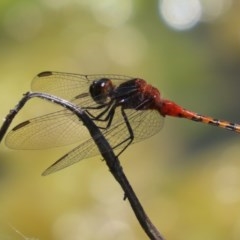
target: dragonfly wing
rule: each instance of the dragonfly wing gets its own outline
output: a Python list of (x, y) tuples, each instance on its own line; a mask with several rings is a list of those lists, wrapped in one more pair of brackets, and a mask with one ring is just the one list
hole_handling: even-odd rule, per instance
[[(134, 142), (141, 141), (157, 133), (161, 128), (163, 122), (156, 111), (142, 111), (126, 110), (129, 120), (133, 127), (134, 135)], [(84, 142), (66, 154), (54, 163), (48, 168), (44, 171), (43, 175), (47, 175), (53, 173), (69, 166), (78, 162), (83, 159), (92, 157), (98, 155), (99, 151), (97, 146), (91, 137), (90, 139)], [(112, 121), (115, 121), (111, 127), (101, 131), (102, 133), (116, 154), (123, 149), (128, 145), (128, 141), (124, 141), (129, 138), (129, 133), (126, 127), (126, 123), (121, 120), (120, 116), (122, 117), (120, 110), (116, 112), (116, 118)], [(120, 151), (116, 151), (117, 148)]]
[[(164, 123), (164, 119), (157, 111), (153, 110), (141, 110), (143, 111), (137, 110), (128, 109), (124, 110), (126, 114), (134, 135), (133, 138), (133, 143), (139, 142), (144, 140), (158, 133), (161, 129)], [(107, 139), (112, 147), (116, 146), (120, 144), (119, 148), (123, 148), (120, 143), (129, 138), (130, 134), (128, 130), (125, 122), (123, 117), (114, 117), (112, 126), (108, 129), (106, 134), (104, 134)], [(116, 108), (116, 114), (121, 115), (120, 109), (118, 113)]]
[(13, 130), (9, 132), (5, 140), (6, 145), (11, 148), (16, 149), (41, 149), (61, 146), (74, 143), (80, 140), (83, 140), (89, 137), (88, 131), (86, 127), (82, 123), (77, 116), (73, 114), (68, 110), (64, 109), (53, 113), (48, 114), (28, 120), (20, 124), (13, 128)]
[(75, 148), (63, 156), (49, 167), (44, 171), (42, 175), (47, 175), (55, 172), (65, 168), (82, 160), (82, 159), (89, 158), (95, 156), (99, 154), (99, 151), (96, 144), (95, 143), (91, 137), (90, 139), (86, 141), (79, 145)]
[(71, 100), (80, 95), (84, 93), (89, 93), (89, 87), (94, 80), (98, 80), (104, 78), (108, 78), (112, 80), (117, 85), (124, 81), (131, 79), (132, 77), (117, 75), (104, 74), (94, 75), (86, 75), (69, 73), (48, 71), (44, 72), (38, 74), (32, 81), (31, 87), (33, 91), (49, 93), (50, 94), (57, 96), (66, 100)]
[(137, 142), (142, 141), (156, 134), (162, 129), (164, 122), (164, 117), (160, 115), (158, 111), (154, 110), (146, 110), (138, 111), (130, 110), (131, 113), (128, 114), (130, 124), (134, 132), (134, 141), (132, 142)]
[[(100, 154), (99, 150), (97, 146), (92, 138), (91, 138), (86, 141), (82, 143), (60, 158), (44, 171), (42, 175), (48, 175), (55, 172), (65, 168), (78, 162), (84, 159), (92, 157)], [(112, 141), (112, 131), (105, 130), (103, 134), (106, 138), (107, 139)], [(116, 133), (121, 132), (124, 128), (124, 127), (121, 123), (121, 127), (114, 128)], [(120, 146), (117, 148), (120, 149), (124, 148), (124, 144)], [(117, 137), (118, 138), (119, 137), (115, 135), (115, 137)]]

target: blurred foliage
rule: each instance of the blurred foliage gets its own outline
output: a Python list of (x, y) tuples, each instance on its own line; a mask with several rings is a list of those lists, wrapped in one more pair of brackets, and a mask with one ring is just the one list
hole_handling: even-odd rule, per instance
[[(160, 15), (158, 1), (76, 0), (39, 0), (31, 1), (1, 0), (0, 5), (0, 87), (1, 117), (3, 118), (21, 97), (24, 92), (29, 91), (32, 78), (41, 71), (50, 70), (80, 73), (113, 73), (141, 77), (159, 88), (164, 96), (193, 111), (236, 122), (240, 119), (239, 105), (240, 69), (239, 0), (220, 1), (229, 3), (226, 10), (211, 21), (200, 21), (189, 29), (182, 31), (171, 28)], [(209, 239), (213, 240), (240, 239), (240, 189), (239, 136), (232, 132), (183, 120), (167, 118), (161, 133), (143, 142), (130, 147), (121, 157), (124, 168), (144, 207), (155, 224), (167, 239), (190, 240)], [(55, 160), (71, 149), (71, 146), (43, 151), (20, 151), (7, 149), (2, 142), (0, 154), (0, 239), (14, 239), (29, 238), (50, 240), (101, 239), (146, 239), (127, 202), (122, 201), (123, 193), (110, 174), (104, 163), (98, 158), (87, 160), (47, 177), (40, 177), (41, 172)], [(13, 125), (32, 117), (43, 114), (48, 107), (42, 107), (41, 101), (33, 101), (28, 104), (15, 120)]]

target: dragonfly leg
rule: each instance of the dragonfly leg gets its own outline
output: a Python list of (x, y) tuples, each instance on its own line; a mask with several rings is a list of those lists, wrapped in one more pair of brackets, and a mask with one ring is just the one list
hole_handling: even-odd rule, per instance
[[(110, 111), (109, 108), (110, 110), (113, 106), (113, 104), (108, 104), (106, 105), (105, 104), (95, 107), (91, 107), (83, 108), (91, 118), (91, 120), (100, 121), (107, 121), (108, 119), (108, 117), (109, 113), (104, 119), (100, 118), (109, 111)], [(89, 110), (93, 109), (97, 110), (95, 109), (99, 109), (103, 108), (106, 107), (101, 113), (96, 116), (93, 115)]]
[[(115, 111), (115, 107), (112, 107), (109, 112), (105, 119), (98, 120), (97, 118), (97, 121), (106, 121), (107, 123), (106, 127), (102, 127), (98, 126), (99, 128), (105, 130), (109, 128), (111, 126)], [(94, 121), (96, 120), (94, 119), (93, 119)]]
[[(87, 107), (85, 110), (85, 111), (91, 118), (91, 120), (96, 121), (103, 122), (107, 122), (107, 123), (106, 127), (103, 127), (97, 126), (101, 129), (108, 129), (111, 125), (114, 115), (116, 106), (114, 104), (110, 104), (110, 105), (105, 108), (107, 109), (104, 109), (101, 113), (96, 116), (94, 116), (90, 111), (89, 112)], [(106, 114), (107, 112), (107, 114), (105, 118), (100, 118), (105, 114)], [(92, 107), (91, 109), (93, 109)], [(99, 107), (98, 108), (99, 110)]]
[(121, 112), (123, 117), (129, 133), (129, 136), (121, 142), (114, 146), (113, 145), (113, 149), (119, 148), (118, 147), (126, 142), (127, 142), (126, 146), (124, 146), (124, 148), (116, 155), (118, 156), (124, 152), (129, 145), (133, 142), (134, 138), (134, 134), (132, 128), (130, 124), (127, 116), (123, 108), (121, 108)]

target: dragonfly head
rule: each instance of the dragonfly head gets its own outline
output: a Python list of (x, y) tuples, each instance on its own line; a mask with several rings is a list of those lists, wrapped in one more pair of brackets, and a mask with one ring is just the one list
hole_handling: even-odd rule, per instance
[(95, 102), (99, 104), (103, 104), (106, 103), (110, 96), (112, 91), (113, 91), (114, 87), (111, 80), (107, 78), (103, 78), (98, 80), (92, 82), (92, 83), (90, 86), (89, 91), (91, 95), (91, 96)]

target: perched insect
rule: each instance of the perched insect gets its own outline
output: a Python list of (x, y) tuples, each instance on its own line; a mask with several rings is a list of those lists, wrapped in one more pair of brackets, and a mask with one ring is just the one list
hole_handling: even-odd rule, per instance
[[(205, 123), (237, 132), (240, 132), (240, 125), (238, 124), (220, 120), (198, 114), (187, 110), (168, 100), (162, 99), (157, 88), (152, 86), (142, 79), (118, 75), (85, 75), (47, 71), (39, 74), (32, 80), (32, 90), (51, 94), (69, 101), (84, 110), (100, 129), (114, 150), (119, 148), (118, 155), (124, 151), (131, 143), (141, 141), (155, 134), (161, 129), (164, 117), (169, 116), (177, 117)], [(20, 124), (13, 128), (6, 138), (6, 145), (11, 148), (18, 149), (40, 149), (61, 146), (82, 141), (78, 146), (62, 157), (47, 169), (42, 175), (46, 175), (66, 167), (83, 159), (91, 157), (98, 154), (98, 149), (93, 140), (89, 137), (87, 129), (83, 125), (79, 118), (67, 109), (63, 109), (58, 111), (28, 120)]]

